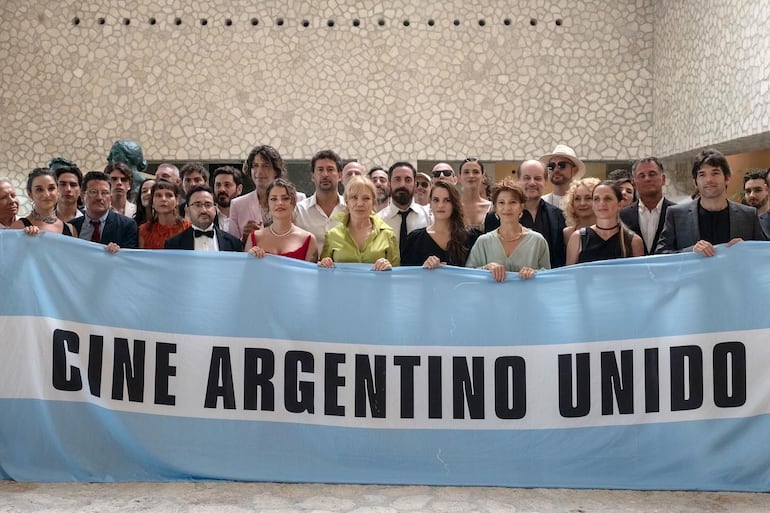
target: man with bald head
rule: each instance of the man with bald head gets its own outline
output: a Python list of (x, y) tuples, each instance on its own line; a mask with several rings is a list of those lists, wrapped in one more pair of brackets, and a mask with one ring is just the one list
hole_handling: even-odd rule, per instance
[(347, 184), (353, 176), (366, 176), (366, 169), (360, 162), (356, 161), (351, 161), (344, 166), (342, 170), (342, 181), (343, 189)]
[(177, 185), (181, 185), (181, 177), (179, 169), (175, 165), (168, 163), (163, 163), (158, 166), (156, 171), (155, 176), (157, 180), (163, 180)]
[[(524, 190), (526, 199), (525, 207), (520, 220), (522, 226), (533, 230), (541, 234), (547, 241), (549, 248), (551, 269), (564, 266), (566, 262), (566, 248), (563, 233), (566, 224), (563, 211), (543, 199), (543, 194), (547, 178), (546, 165), (537, 160), (525, 160), (519, 167), (516, 173), (520, 184)], [(499, 226), (499, 221), (491, 211), (485, 218), (485, 233), (493, 230)]]
[(443, 181), (451, 184), (456, 185), (457, 181), (457, 177), (454, 170), (450, 164), (444, 162), (440, 162), (435, 165), (432, 169), (432, 183), (439, 181)]

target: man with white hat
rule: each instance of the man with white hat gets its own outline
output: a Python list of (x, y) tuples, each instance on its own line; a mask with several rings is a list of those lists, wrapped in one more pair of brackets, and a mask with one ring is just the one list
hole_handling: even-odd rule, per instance
[(561, 144), (556, 146), (552, 152), (541, 157), (539, 161), (545, 165), (549, 175), (549, 178), (553, 186), (553, 192), (543, 196), (543, 200), (559, 208), (564, 209), (564, 198), (573, 180), (578, 180), (584, 176), (586, 170), (585, 165), (581, 160), (577, 158), (575, 151), (571, 147)]

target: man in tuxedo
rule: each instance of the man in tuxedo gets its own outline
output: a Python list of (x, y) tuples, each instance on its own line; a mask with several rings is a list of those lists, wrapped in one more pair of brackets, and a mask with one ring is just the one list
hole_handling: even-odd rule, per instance
[(117, 213), (111, 209), (111, 181), (109, 176), (102, 172), (95, 171), (87, 173), (83, 179), (82, 188), (85, 204), (85, 215), (74, 219), (70, 222), (77, 230), (80, 239), (86, 240), (103, 244), (109, 247), (114, 244), (122, 248), (138, 248), (138, 229), (134, 220)]
[(198, 185), (189, 190), (186, 197), (187, 209), (192, 226), (179, 234), (168, 239), (165, 243), (165, 249), (175, 249), (205, 251), (242, 251), (243, 247), (240, 240), (220, 229), (214, 221), (216, 214), (216, 206), (212, 190), (208, 186)]
[(641, 159), (633, 163), (632, 172), (633, 182), (639, 199), (620, 211), (620, 218), (623, 223), (642, 238), (646, 255), (655, 253), (656, 249), (664, 224), (667, 209), (675, 203), (664, 197), (663, 190), (666, 180), (663, 165), (658, 158), (649, 156)]
[(669, 253), (693, 251), (707, 257), (714, 256), (716, 251), (715, 245), (724, 244), (728, 247), (744, 240), (766, 240), (760, 225), (755, 208), (727, 200), (727, 188), (731, 173), (727, 160), (719, 151), (712, 149), (701, 151), (697, 156), (692, 171), (692, 175), (699, 193), (699, 198), (688, 203), (672, 206), (667, 210), (664, 227), (655, 253)]

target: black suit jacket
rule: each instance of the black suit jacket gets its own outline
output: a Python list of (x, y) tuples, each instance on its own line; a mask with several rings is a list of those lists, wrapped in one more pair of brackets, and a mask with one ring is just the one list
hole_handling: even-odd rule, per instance
[[(545, 216), (547, 226), (546, 233), (541, 233), (548, 243), (551, 267), (552, 269), (564, 266), (566, 263), (566, 246), (564, 240), (563, 230), (566, 225), (566, 221), (563, 210), (541, 199), (538, 214)], [(499, 220), (492, 211), (485, 216), (484, 229), (485, 233), (496, 229), (500, 224)]]
[[(701, 237), (700, 232), (698, 214), (699, 199), (687, 203), (676, 205), (668, 210), (665, 221), (665, 225), (656, 250), (657, 254), (692, 251), (693, 247)], [(740, 238), (744, 240), (766, 240), (754, 207), (746, 206), (728, 200), (730, 232), (730, 238)]]
[[(193, 232), (194, 228), (190, 227), (177, 235), (166, 240), (164, 247), (168, 249), (194, 250), (194, 237)], [(219, 251), (234, 251), (238, 252), (243, 250), (243, 245), (240, 240), (230, 234), (222, 231), (214, 224), (214, 229), (216, 234)]]
[[(117, 244), (122, 248), (130, 248), (134, 249), (138, 248), (138, 229), (135, 221), (131, 218), (122, 215), (110, 209), (104, 224), (101, 228), (101, 244), (108, 245), (111, 241)], [(69, 221), (81, 234), (83, 224), (88, 216), (85, 215)]]
[(760, 215), (759, 218), (760, 225), (763, 231), (766, 238), (770, 241), (770, 211)]
[(628, 206), (621, 209), (620, 214), (621, 221), (629, 228), (642, 238), (644, 247), (644, 254), (647, 255), (654, 253), (661, 235), (665, 222), (667, 208), (676, 204), (664, 197), (661, 208), (661, 213), (654, 237), (653, 241), (650, 245), (652, 251), (648, 253), (647, 246), (640, 228), (638, 207), (639, 205), (639, 199)]

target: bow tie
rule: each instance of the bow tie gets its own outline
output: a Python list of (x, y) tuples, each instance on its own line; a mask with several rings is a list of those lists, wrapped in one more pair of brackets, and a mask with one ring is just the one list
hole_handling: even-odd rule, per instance
[(210, 238), (214, 238), (215, 234), (214, 230), (205, 231), (199, 230), (195, 229), (197, 230), (194, 230), (194, 237), (199, 238), (197, 237), (205, 236)]

